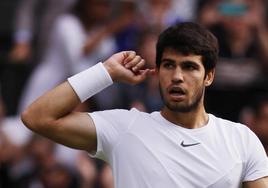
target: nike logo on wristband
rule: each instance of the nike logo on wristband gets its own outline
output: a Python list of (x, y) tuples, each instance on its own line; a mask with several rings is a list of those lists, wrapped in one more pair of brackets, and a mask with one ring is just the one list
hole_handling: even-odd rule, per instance
[(184, 141), (182, 141), (181, 144), (182, 147), (188, 147), (198, 145), (202, 143), (198, 143), (188, 144), (184, 144)]

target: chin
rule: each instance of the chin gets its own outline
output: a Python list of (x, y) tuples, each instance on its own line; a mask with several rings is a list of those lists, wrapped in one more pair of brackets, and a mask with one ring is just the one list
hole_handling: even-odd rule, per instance
[(201, 98), (197, 98), (197, 99), (191, 102), (188, 102), (185, 100), (179, 102), (164, 100), (164, 103), (167, 108), (171, 111), (175, 112), (186, 113), (194, 111), (198, 108), (201, 102)]
[(170, 103), (168, 103), (164, 105), (171, 111), (176, 112), (178, 112), (185, 113), (193, 111), (195, 108), (193, 106), (189, 105), (176, 104), (172, 103), (174, 104)]

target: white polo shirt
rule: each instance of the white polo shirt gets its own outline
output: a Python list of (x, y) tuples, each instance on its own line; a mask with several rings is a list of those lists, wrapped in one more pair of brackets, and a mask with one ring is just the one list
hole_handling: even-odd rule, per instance
[(244, 181), (252, 181), (268, 175), (268, 161), (264, 150), (259, 140), (253, 132), (244, 125), (221, 119), (209, 114), (209, 121), (207, 125), (197, 129), (187, 129), (174, 124), (168, 121), (158, 112), (154, 112), (150, 114), (142, 112), (133, 109), (131, 110), (112, 110), (90, 113), (96, 126), (97, 134), (97, 150), (95, 157), (102, 159), (110, 164), (113, 172), (116, 188), (208, 188), (239, 188)]

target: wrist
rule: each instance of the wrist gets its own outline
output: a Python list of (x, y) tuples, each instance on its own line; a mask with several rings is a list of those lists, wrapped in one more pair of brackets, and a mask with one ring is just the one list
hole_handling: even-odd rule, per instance
[(109, 63), (110, 62), (104, 61), (103, 63), (103, 67), (104, 67), (111, 78), (113, 82), (116, 81), (115, 74), (113, 70), (113, 69)]
[(113, 83), (113, 81), (109, 73), (102, 63), (99, 63), (95, 65), (69, 78), (68, 77), (68, 81), (71, 86), (79, 98), (81, 102), (87, 101), (86, 100), (99, 92), (109, 86)]

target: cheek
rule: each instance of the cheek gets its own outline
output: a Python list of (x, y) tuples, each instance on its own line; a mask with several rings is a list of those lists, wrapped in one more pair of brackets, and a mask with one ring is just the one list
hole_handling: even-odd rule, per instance
[(168, 87), (168, 85), (164, 79), (159, 79), (158, 81), (158, 85), (159, 91), (163, 92), (161, 93), (165, 95), (167, 87)]
[(205, 87), (205, 80), (203, 79), (197, 78), (199, 79), (195, 78), (191, 78), (193, 79), (190, 79), (187, 85), (189, 86), (189, 92), (193, 94), (194, 96), (196, 92), (197, 94), (199, 91), (204, 89)]
[(165, 85), (162, 79), (159, 79), (158, 84), (160, 89), (163, 90), (165, 87)]
[(167, 73), (161, 72), (163, 73), (159, 73), (158, 79), (161, 87), (168, 87), (171, 83), (171, 79), (170, 81), (169, 76)]

